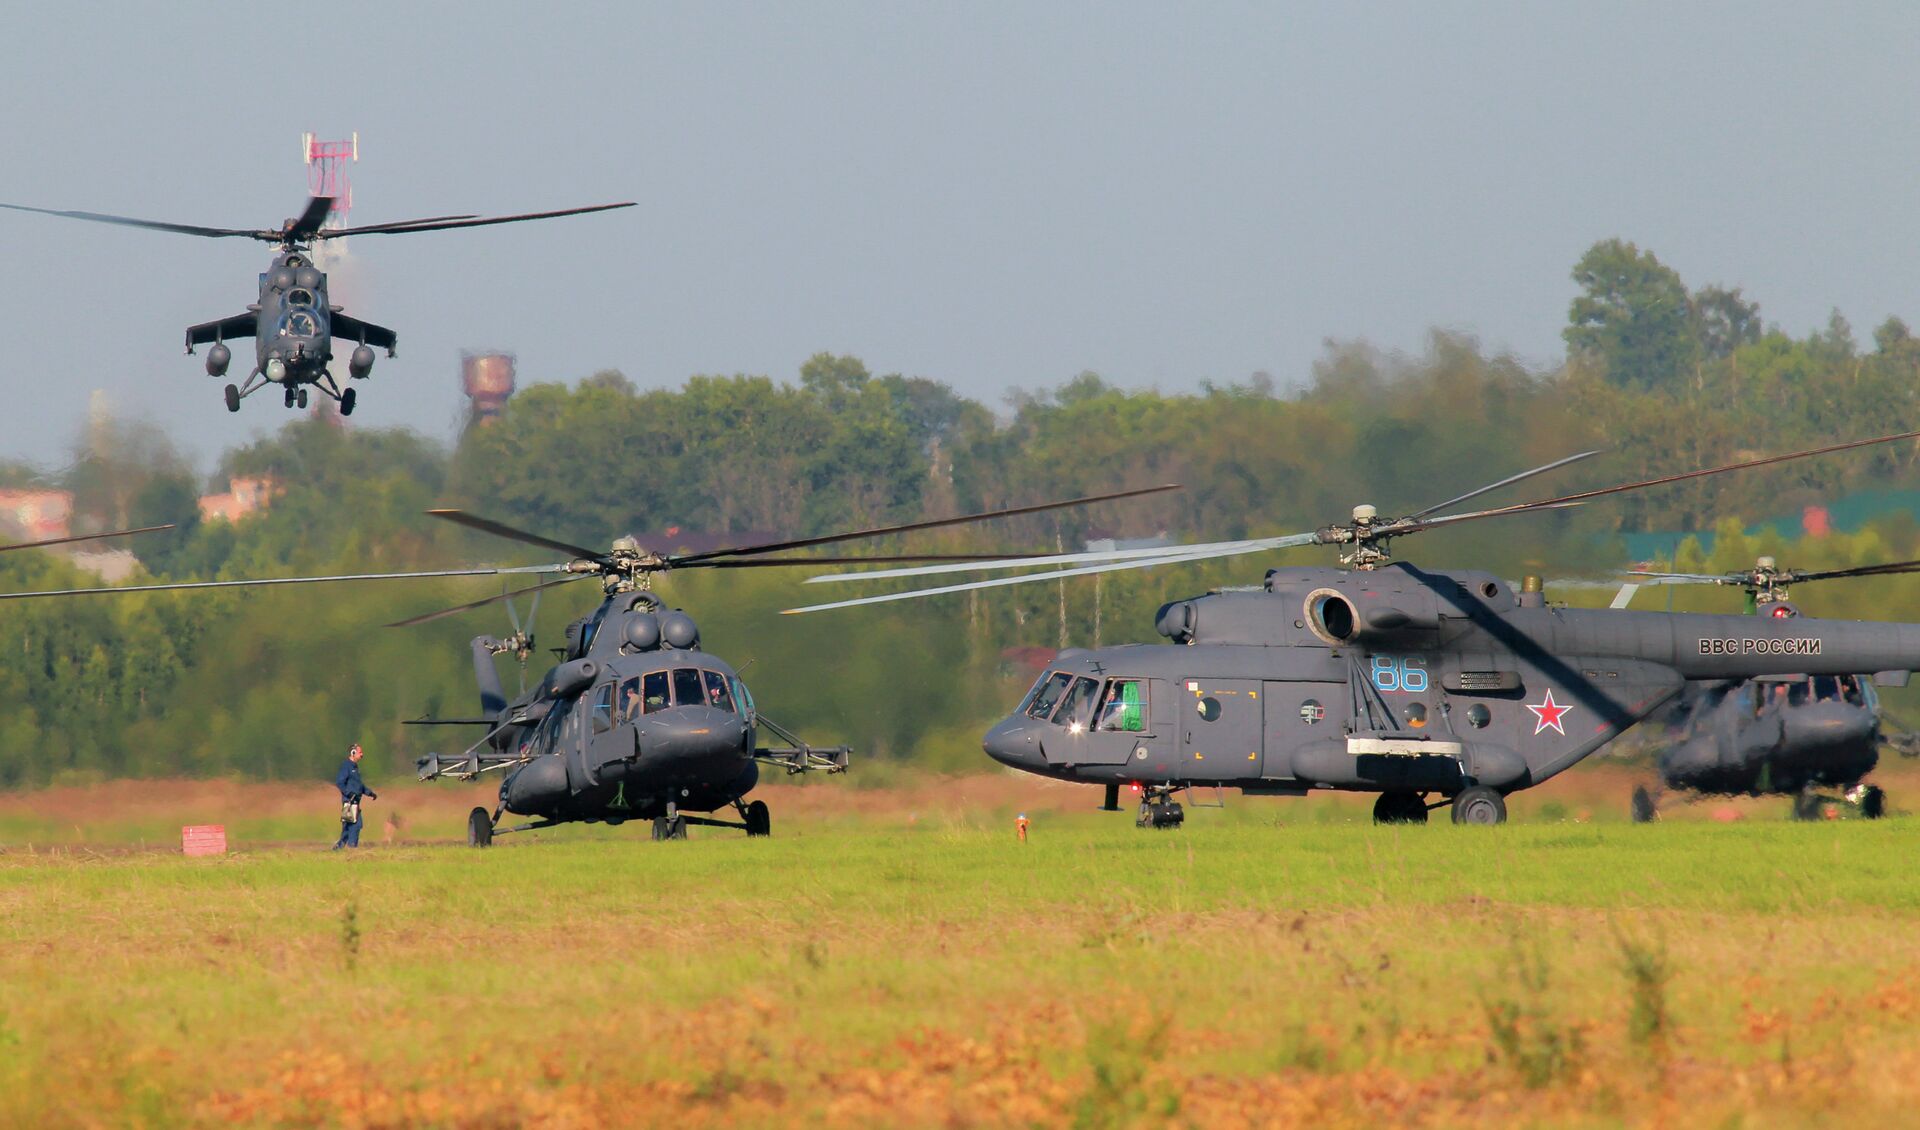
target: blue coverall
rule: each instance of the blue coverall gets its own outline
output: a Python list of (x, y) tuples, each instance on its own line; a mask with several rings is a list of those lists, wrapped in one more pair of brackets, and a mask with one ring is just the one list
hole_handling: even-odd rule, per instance
[[(335, 782), (343, 804), (366, 797), (377, 798), (377, 794), (367, 788), (359, 773), (358, 766), (351, 758), (346, 758), (337, 773)], [(334, 848), (357, 848), (363, 819), (357, 819), (351, 822), (342, 821), (342, 833)]]

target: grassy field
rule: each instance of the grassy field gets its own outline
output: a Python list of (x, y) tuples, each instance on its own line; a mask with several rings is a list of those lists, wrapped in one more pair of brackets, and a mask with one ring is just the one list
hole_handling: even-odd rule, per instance
[[(324, 791), (244, 785), (113, 786), (0, 800), (0, 1125), (535, 1125), (1189, 1125), (1746, 1126), (1900, 1123), (1920, 1102), (1920, 819), (1785, 823), (1783, 801), (1690, 806), (1651, 828), (1624, 824), (1623, 776), (1601, 769), (1515, 806), (1521, 822), (1501, 829), (1371, 828), (1353, 801), (1244, 801), (1192, 814), (1182, 832), (1137, 833), (1128, 817), (1091, 813), (1089, 792), (1011, 776), (770, 789), (777, 836), (763, 842), (697, 829), (691, 842), (652, 845), (641, 828), (566, 830), (479, 851), (416, 839), (457, 834), (470, 791), (393, 789), (396, 836), (350, 857), (329, 854)], [(237, 849), (223, 859), (189, 860), (162, 849), (183, 821), (227, 820)], [(1035, 816), (1028, 844), (1012, 836), (1014, 810)]]

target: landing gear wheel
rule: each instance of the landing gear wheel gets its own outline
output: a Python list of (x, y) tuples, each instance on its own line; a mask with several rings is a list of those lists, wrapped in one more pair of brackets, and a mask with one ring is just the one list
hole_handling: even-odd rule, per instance
[(225, 386), (224, 394), (226, 406), (230, 412), (238, 413), (240, 406), (240, 392), (236, 385), (229, 384)]
[(296, 399), (296, 390), (290, 385), (284, 388), (284, 406), (290, 409), (295, 407)]
[(653, 841), (683, 840), (687, 838), (687, 826), (683, 818), (676, 816), (671, 818), (661, 817), (653, 819), (652, 837)]
[(493, 831), (491, 817), (484, 807), (474, 807), (469, 814), (468, 837), (468, 845), (477, 848), (484, 848), (490, 846)]
[(307, 389), (302, 388), (298, 390), (296, 398), (298, 408), (303, 410), (308, 407), (309, 394)]
[(1658, 819), (1657, 805), (1649, 791), (1643, 786), (1636, 786), (1633, 791), (1630, 804), (1631, 817), (1632, 823), (1651, 823)]
[(1505, 822), (1507, 814), (1504, 800), (1500, 793), (1488, 786), (1471, 786), (1457, 795), (1452, 802), (1452, 819), (1455, 824), (1486, 825), (1497, 825)]
[(1876, 786), (1868, 786), (1862, 794), (1859, 803), (1860, 814), (1864, 819), (1875, 820), (1885, 817), (1886, 812), (1886, 796), (1883, 790)]
[(1140, 828), (1164, 829), (1180, 827), (1184, 821), (1184, 809), (1179, 803), (1169, 800), (1142, 801), (1135, 825)]
[(349, 388), (341, 394), (339, 402), (339, 410), (341, 417), (350, 416), (354, 410), (356, 399), (356, 390)]
[(766, 837), (771, 835), (770, 810), (763, 801), (754, 801), (747, 805), (744, 815), (747, 835), (751, 837)]
[(1419, 795), (1409, 790), (1390, 790), (1379, 794), (1372, 813), (1375, 824), (1426, 824), (1428, 819), (1428, 810)]

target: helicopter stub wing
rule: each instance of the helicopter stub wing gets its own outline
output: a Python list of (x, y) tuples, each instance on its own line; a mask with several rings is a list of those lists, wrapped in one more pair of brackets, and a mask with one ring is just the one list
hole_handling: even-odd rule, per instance
[(331, 332), (336, 337), (350, 340), (387, 350), (389, 358), (396, 354), (397, 336), (394, 330), (367, 322), (336, 311), (331, 318)]
[(186, 348), (190, 354), (196, 345), (212, 344), (230, 339), (253, 337), (257, 334), (258, 316), (255, 312), (249, 311), (244, 313), (213, 321), (190, 326), (186, 331)]

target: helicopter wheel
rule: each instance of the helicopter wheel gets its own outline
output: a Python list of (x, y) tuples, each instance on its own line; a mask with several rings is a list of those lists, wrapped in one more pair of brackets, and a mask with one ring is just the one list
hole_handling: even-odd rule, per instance
[(1882, 819), (1886, 813), (1886, 793), (1877, 786), (1868, 786), (1862, 794), (1858, 806), (1862, 818), (1873, 820)]
[(1632, 794), (1630, 805), (1632, 823), (1651, 823), (1658, 819), (1657, 804), (1648, 790), (1643, 786), (1636, 786)]
[(1809, 787), (1794, 795), (1791, 816), (1794, 821), (1815, 821), (1821, 819), (1821, 798)]
[(235, 413), (239, 412), (241, 396), (236, 385), (228, 384), (224, 389), (225, 402), (229, 411)]
[(309, 394), (307, 389), (303, 387), (298, 390), (296, 398), (298, 408), (303, 410), (308, 407)]
[(755, 801), (748, 804), (744, 813), (744, 821), (748, 837), (767, 837), (771, 835), (770, 809), (763, 801)]
[(1452, 802), (1452, 819), (1455, 824), (1482, 825), (1497, 825), (1505, 822), (1507, 814), (1504, 800), (1500, 793), (1488, 786), (1471, 786), (1457, 795)]
[(1375, 824), (1426, 824), (1428, 820), (1428, 810), (1419, 795), (1409, 790), (1390, 790), (1379, 794), (1372, 813)]
[(285, 407), (290, 409), (295, 407), (296, 395), (296, 390), (290, 385), (284, 388), (284, 394), (283, 398)]
[(477, 848), (484, 848), (490, 846), (493, 831), (491, 817), (484, 807), (475, 807), (469, 814), (468, 845)]
[(356, 400), (356, 390), (349, 388), (342, 393), (339, 399), (339, 414), (344, 417), (352, 414)]
[(683, 818), (677, 816), (670, 818), (664, 817), (654, 818), (651, 838), (655, 841), (682, 840), (687, 839), (687, 827)]

